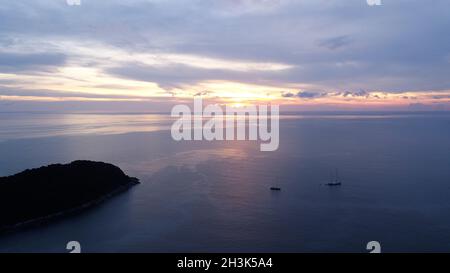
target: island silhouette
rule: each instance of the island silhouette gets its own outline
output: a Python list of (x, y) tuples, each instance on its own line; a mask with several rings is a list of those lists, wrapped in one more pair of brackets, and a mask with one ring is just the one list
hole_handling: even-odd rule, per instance
[(68, 164), (56, 164), (29, 170), (10, 176), (0, 178), (0, 232), (11, 231), (23, 227), (40, 224), (81, 211), (96, 205), (117, 194), (126, 190), (135, 185), (139, 184), (139, 179), (127, 176), (119, 167), (104, 162), (84, 161), (79, 160)]

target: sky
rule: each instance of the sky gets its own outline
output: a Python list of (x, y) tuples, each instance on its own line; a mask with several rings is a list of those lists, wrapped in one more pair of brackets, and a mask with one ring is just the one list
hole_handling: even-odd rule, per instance
[(369, 6), (365, 0), (112, 0), (81, 0), (81, 5), (68, 5), (67, 0), (0, 0), (0, 111), (57, 110), (164, 111), (170, 109), (171, 105), (188, 101), (198, 95), (211, 102), (238, 105), (276, 103), (289, 110), (450, 110), (450, 0), (382, 0), (381, 6)]

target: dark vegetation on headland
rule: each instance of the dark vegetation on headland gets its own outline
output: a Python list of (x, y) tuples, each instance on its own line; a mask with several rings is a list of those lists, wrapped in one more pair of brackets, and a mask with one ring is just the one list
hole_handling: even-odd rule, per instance
[(126, 190), (139, 183), (138, 179), (127, 176), (120, 168), (107, 163), (87, 161), (75, 161), (69, 164), (56, 164), (26, 171), (7, 177), (0, 177), (0, 232), (45, 222), (52, 219), (80, 211), (95, 205), (118, 193)]

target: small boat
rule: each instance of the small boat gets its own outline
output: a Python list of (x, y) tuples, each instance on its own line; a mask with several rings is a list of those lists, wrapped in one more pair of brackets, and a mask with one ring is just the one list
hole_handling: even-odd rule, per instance
[(339, 179), (337, 168), (336, 170), (335, 176), (336, 177), (332, 178), (332, 181), (324, 185), (326, 185), (332, 187), (341, 186), (342, 184), (342, 183)]
[(281, 191), (281, 188), (277, 187), (271, 187), (270, 190), (275, 191)]

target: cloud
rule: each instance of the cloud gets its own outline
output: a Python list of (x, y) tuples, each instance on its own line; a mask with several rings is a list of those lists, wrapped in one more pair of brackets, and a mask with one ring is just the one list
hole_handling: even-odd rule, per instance
[(300, 91), (297, 93), (297, 97), (304, 99), (317, 98), (324, 97), (328, 95), (328, 93), (324, 92), (316, 92), (304, 91)]
[(351, 39), (350, 37), (346, 35), (341, 35), (343, 36), (340, 36), (329, 38), (324, 39), (319, 41), (319, 46), (324, 47), (331, 50), (335, 50), (341, 48), (350, 44), (352, 40)]
[(207, 90), (203, 91), (201, 91), (196, 93), (196, 94), (193, 95), (195, 96), (205, 96), (210, 94), (214, 92), (212, 92)]
[(295, 97), (295, 94), (294, 94), (290, 92), (285, 92), (287, 93), (282, 93), (281, 96), (285, 98), (290, 98)]
[[(405, 0), (389, 1), (380, 9), (366, 5), (364, 0), (333, 1), (223, 0), (211, 1), (189, 0), (133, 0), (85, 1), (78, 7), (69, 6), (63, 1), (41, 0), (30, 1), (17, 0), (3, 2), (0, 11), (0, 73), (30, 74), (42, 71), (50, 73), (58, 68), (92, 68), (100, 75), (108, 75), (117, 80), (113, 82), (89, 82), (93, 94), (98, 92), (94, 89), (119, 86), (121, 80), (140, 81), (155, 83), (169, 92), (173, 89), (195, 89), (199, 83), (213, 81), (253, 84), (270, 87), (280, 96), (280, 90), (331, 90), (348, 98), (362, 98), (368, 95), (359, 91), (370, 93), (378, 90), (389, 93), (436, 91), (450, 89), (450, 65), (449, 61), (450, 36), (444, 34), (450, 29), (449, 0), (435, 0), (432, 5), (422, 0)], [(305, 99), (334, 96), (330, 93), (305, 91), (281, 93), (281, 97), (297, 97)], [(83, 78), (70, 81), (70, 89), (74, 90), (90, 81), (96, 81), (97, 77)], [(23, 88), (32, 89), (30, 82), (22, 82)], [(47, 78), (36, 79), (34, 83), (44, 84)]]
[(66, 56), (62, 54), (45, 53), (37, 54), (13, 53), (6, 53), (0, 52), (0, 72), (15, 72), (27, 70), (34, 70), (34, 72), (42, 72), (43, 70), (47, 70), (52, 67), (64, 66), (66, 60)]
[(132, 100), (138, 98), (135, 96), (129, 96), (125, 94), (124, 95), (104, 94), (94, 94), (90, 93), (73, 91), (74, 92), (64, 92), (52, 90), (34, 89), (11, 88), (9, 87), (0, 86), (0, 96), (32, 97), (53, 98), (58, 98), (62, 99), (67, 98), (74, 98), (97, 99), (115, 99)]
[(309, 92), (305, 91), (302, 91), (298, 92), (297, 96), (300, 98), (313, 98), (321, 96), (321, 94), (317, 93)]
[(140, 63), (133, 62), (131, 63), (124, 63), (119, 66), (107, 68), (105, 72), (111, 75), (122, 78), (148, 82), (152, 82), (156, 83), (162, 88), (168, 90), (179, 88), (184, 88), (190, 85), (195, 85), (201, 82), (208, 81), (215, 81), (219, 80), (224, 81), (237, 82), (253, 84), (270, 84), (275, 85), (275, 82), (270, 83), (271, 73), (270, 71), (239, 71), (223, 69), (209, 69), (190, 66), (183, 64), (153, 65), (144, 65)]
[(431, 97), (434, 99), (450, 99), (450, 95), (448, 94), (444, 94), (446, 95), (435, 95)]
[(344, 97), (366, 97), (370, 96), (370, 93), (367, 92), (363, 90), (358, 90), (360, 91), (352, 92), (348, 91), (341, 93)]
[(281, 93), (281, 97), (286, 98), (296, 98), (305, 99), (320, 98), (336, 95), (334, 94), (325, 92), (315, 91), (300, 91), (296, 93), (288, 92), (283, 92)]

